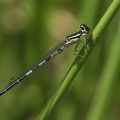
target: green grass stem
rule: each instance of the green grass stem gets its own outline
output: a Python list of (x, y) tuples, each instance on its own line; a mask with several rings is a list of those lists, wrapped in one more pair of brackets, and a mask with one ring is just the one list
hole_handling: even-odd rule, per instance
[[(105, 114), (109, 111), (112, 111), (110, 110), (112, 109), (108, 110), (109, 108), (109, 104), (111, 104), (113, 99), (112, 100), (111, 95), (113, 98), (113, 94), (112, 96), (114, 89), (113, 91), (114, 87), (116, 81), (117, 84), (117, 79), (114, 79), (115, 74), (118, 68), (118, 66), (120, 59), (120, 46), (119, 48), (120, 44), (119, 37), (119, 32), (118, 32), (115, 37), (113, 41), (109, 52), (108, 55), (106, 62), (106, 65), (104, 66), (104, 70), (102, 75), (101, 78), (100, 82), (98, 86), (94, 97), (93, 102), (90, 109), (86, 120), (104, 120), (107, 114)], [(120, 29), (119, 30), (120, 32)], [(117, 52), (114, 52), (115, 51)]]
[[(90, 48), (88, 52), (83, 52), (85, 51), (84, 48), (80, 51), (80, 55), (81, 54), (85, 56), (87, 56), (86, 58), (76, 57), (76, 58), (70, 68), (65, 76), (63, 81), (54, 94), (50, 99), (44, 108), (40, 113), (37, 118), (37, 120), (43, 120), (49, 115), (56, 104), (60, 99), (73, 80), (81, 69), (87, 59), (88, 56), (89, 56), (93, 49), (96, 45), (94, 45), (91, 47)], [(91, 35), (89, 38), (89, 40), (94, 41), (90, 43), (91, 46), (93, 44), (93, 42), (97, 43), (98, 39), (97, 37), (101, 35), (105, 30), (106, 28), (110, 23), (116, 14), (118, 10), (120, 7), (120, 1), (118, 0), (114, 0), (109, 7), (106, 12), (103, 16), (99, 22), (96, 26)]]

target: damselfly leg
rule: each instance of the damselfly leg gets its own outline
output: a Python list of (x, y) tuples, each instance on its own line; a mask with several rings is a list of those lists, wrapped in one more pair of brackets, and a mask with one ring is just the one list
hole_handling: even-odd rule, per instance
[(85, 56), (84, 55), (80, 55), (79, 53), (80, 51), (76, 49), (79, 47), (80, 42), (79, 42), (77, 43), (76, 44), (74, 51), (73, 50), (73, 55), (78, 56), (84, 58)]
[[(78, 41), (78, 44), (77, 42), (74, 50), (73, 53), (75, 56), (78, 56), (84, 58), (87, 56), (81, 55), (79, 54), (80, 50), (76, 49), (79, 47), (80, 41)], [(88, 52), (89, 48), (89, 47), (86, 40), (86, 36), (85, 38), (81, 37), (82, 40), (84, 45), (86, 51), (87, 50)], [(87, 40), (88, 40), (88, 39), (87, 38)]]

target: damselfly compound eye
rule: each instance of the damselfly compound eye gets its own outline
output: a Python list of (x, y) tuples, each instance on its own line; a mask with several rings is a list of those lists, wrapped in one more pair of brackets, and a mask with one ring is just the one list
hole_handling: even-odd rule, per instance
[(90, 32), (90, 28), (85, 25), (86, 24), (81, 24), (80, 27), (82, 30), (82, 32), (88, 35)]

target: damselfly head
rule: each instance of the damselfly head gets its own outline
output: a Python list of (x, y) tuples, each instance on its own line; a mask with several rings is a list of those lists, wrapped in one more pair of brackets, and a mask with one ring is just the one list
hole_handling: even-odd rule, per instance
[(80, 27), (82, 29), (82, 33), (86, 35), (88, 35), (90, 32), (90, 28), (85, 25), (86, 24), (81, 24)]

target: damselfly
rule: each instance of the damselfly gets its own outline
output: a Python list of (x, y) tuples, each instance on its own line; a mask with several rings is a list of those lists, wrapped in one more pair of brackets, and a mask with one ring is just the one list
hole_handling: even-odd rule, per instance
[[(66, 37), (56, 48), (52, 50), (50, 54), (45, 57), (41, 62), (36, 65), (31, 69), (27, 70), (29, 71), (25, 73), (17, 79), (15, 80), (11, 83), (4, 89), (0, 92), (0, 95), (2, 95), (8, 91), (13, 87), (19, 83), (21, 81), (27, 77), (36, 70), (46, 63), (52, 58), (61, 53), (61, 52), (66, 50), (67, 48), (76, 43), (76, 48), (75, 46), (74, 55), (76, 51), (77, 52), (78, 52), (77, 49), (78, 46), (80, 42), (80, 39), (82, 39), (85, 46), (85, 48), (87, 48), (86, 43), (86, 39), (85, 41), (86, 36), (90, 33), (90, 29), (84, 24), (82, 24), (80, 25), (81, 31), (79, 31)], [(85, 56), (80, 55), (79, 56), (83, 57)]]

